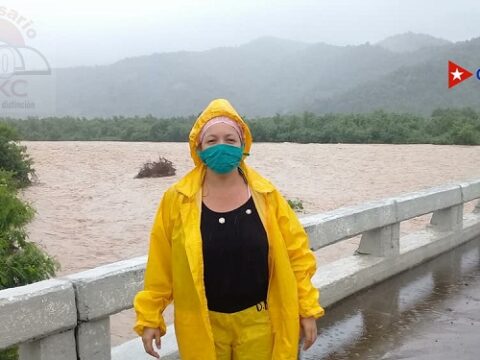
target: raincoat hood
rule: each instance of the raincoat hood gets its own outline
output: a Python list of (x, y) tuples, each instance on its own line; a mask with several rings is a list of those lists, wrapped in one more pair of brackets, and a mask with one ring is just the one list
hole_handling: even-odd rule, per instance
[[(204, 165), (202, 161), (196, 152), (199, 140), (201, 130), (206, 123), (211, 119), (218, 116), (226, 116), (237, 122), (242, 129), (244, 134), (244, 140), (245, 142), (244, 153), (249, 154), (252, 142), (252, 136), (248, 126), (233, 107), (227, 99), (215, 99), (206, 107), (194, 123), (189, 135), (189, 139), (190, 153), (196, 167)], [(241, 164), (243, 163), (245, 158), (247, 155), (242, 156)]]

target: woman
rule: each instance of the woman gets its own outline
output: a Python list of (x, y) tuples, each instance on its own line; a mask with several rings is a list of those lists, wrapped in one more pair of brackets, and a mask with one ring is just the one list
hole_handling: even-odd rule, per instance
[(304, 350), (310, 347), (316, 339), (317, 330), (315, 320), (325, 314), (318, 302), (319, 292), (312, 286), (311, 279), (316, 269), (315, 257), (309, 248), (307, 235), (293, 210), (274, 185), (246, 164), (244, 160), (250, 150), (252, 138), (249, 128), (227, 100), (218, 98), (210, 103), (195, 122), (189, 136), (190, 153), (196, 167), (165, 191), (159, 206), (151, 233), (149, 254), (146, 268), (144, 290), (138, 293), (134, 301), (137, 319), (134, 329), (142, 338), (146, 352), (155, 357), (159, 357), (153, 348), (154, 341), (159, 349), (166, 327), (162, 314), (166, 306), (174, 299), (174, 316), (175, 330), (181, 358), (185, 360), (238, 360), (296, 359), (301, 330), (305, 338)]

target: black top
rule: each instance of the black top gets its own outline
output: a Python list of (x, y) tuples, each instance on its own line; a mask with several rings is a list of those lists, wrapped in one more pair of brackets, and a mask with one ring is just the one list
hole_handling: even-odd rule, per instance
[(204, 263), (204, 280), (209, 310), (226, 313), (236, 312), (244, 309), (266, 300), (268, 285), (268, 244), (267, 235), (254, 204), (251, 195), (247, 202), (235, 209), (227, 212), (215, 212), (202, 203), (201, 228)]

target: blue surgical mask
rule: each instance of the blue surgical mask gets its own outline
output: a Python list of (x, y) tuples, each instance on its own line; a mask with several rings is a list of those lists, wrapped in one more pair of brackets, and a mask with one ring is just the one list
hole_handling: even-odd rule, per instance
[(225, 174), (230, 172), (239, 166), (242, 157), (244, 148), (244, 144), (240, 147), (232, 145), (226, 144), (218, 144), (209, 147), (201, 151), (197, 150), (197, 153), (204, 163), (211, 169), (216, 172), (220, 174)]

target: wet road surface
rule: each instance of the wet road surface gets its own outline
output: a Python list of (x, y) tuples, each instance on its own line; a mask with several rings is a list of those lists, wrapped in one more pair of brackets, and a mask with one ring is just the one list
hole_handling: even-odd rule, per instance
[(326, 315), (318, 321), (319, 335), (315, 344), (307, 351), (301, 353), (300, 358), (304, 360), (317, 359), (391, 359), (480, 360), (480, 237), (416, 268), (407, 271), (393, 278), (350, 297), (326, 310)]

